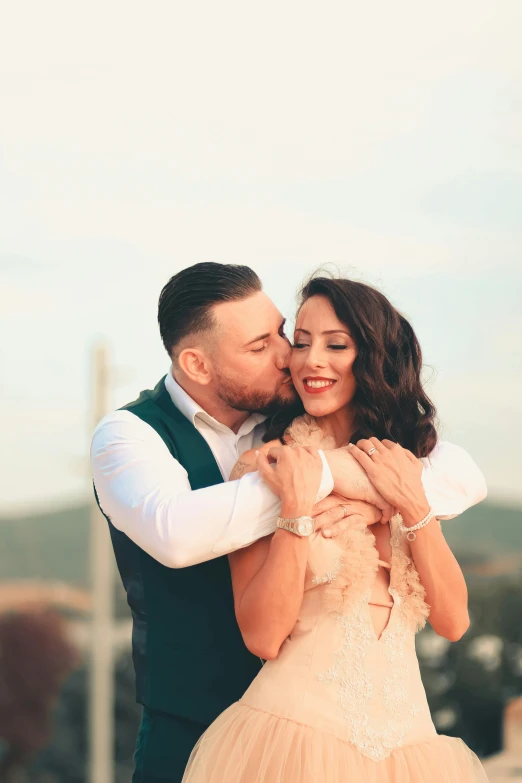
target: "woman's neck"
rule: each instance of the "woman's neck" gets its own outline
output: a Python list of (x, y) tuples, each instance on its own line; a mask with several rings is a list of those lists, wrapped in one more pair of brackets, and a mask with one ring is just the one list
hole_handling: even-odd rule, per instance
[(344, 408), (322, 417), (317, 417), (316, 419), (324, 435), (333, 437), (337, 448), (347, 445), (354, 432), (354, 414), (350, 406), (345, 406)]

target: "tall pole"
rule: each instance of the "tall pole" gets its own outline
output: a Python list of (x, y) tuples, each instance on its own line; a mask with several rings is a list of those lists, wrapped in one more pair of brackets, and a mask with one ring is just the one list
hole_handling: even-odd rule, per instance
[[(90, 513), (91, 549), (92, 629), (92, 643), (90, 667), (89, 710), (89, 757), (90, 761), (89, 778), (90, 783), (114, 783), (114, 685), (113, 640), (114, 570), (113, 554), (107, 523), (93, 499)], [(94, 427), (110, 409), (110, 386), (108, 352), (106, 344), (100, 343), (94, 346), (92, 360), (93, 395), (92, 414)]]

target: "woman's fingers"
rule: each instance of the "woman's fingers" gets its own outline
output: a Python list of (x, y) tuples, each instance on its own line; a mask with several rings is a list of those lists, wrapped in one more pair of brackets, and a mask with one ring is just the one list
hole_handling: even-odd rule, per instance
[(321, 530), (323, 536), (328, 538), (337, 536), (336, 527), (338, 522), (343, 519), (346, 515), (348, 501), (340, 496), (333, 494), (314, 506), (313, 513), (316, 531)]
[(319, 517), (323, 513), (334, 507), (338, 507), (344, 500), (339, 496), (334, 493), (329, 495), (325, 498), (316, 504), (314, 506), (312, 516), (313, 514), (314, 518)]
[[(359, 463), (363, 468), (370, 478), (375, 465), (370, 456), (369, 457), (366, 451), (359, 447), (359, 445), (349, 444), (348, 447), (350, 453)], [(360, 444), (363, 441), (359, 441)], [(366, 443), (370, 443), (367, 440)]]
[(379, 439), (375, 437), (371, 437), (368, 442), (371, 444), (370, 448), (374, 447), (380, 453), (386, 453), (386, 448), (383, 444)]
[[(374, 454), (381, 451), (382, 446), (378, 440), (373, 438), (371, 439), (362, 439), (357, 442), (356, 446), (367, 455), (371, 456), (370, 452)], [(372, 441), (376, 440), (379, 445), (378, 446)]]
[(396, 451), (400, 450), (403, 451), (404, 449), (398, 443), (388, 439), (383, 439), (382, 441), (382, 445), (389, 451)]

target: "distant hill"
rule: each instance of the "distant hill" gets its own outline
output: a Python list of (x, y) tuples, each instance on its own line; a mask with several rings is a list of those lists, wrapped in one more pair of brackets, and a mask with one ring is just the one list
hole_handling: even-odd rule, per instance
[(10, 518), (0, 518), (0, 579), (51, 579), (85, 586), (89, 585), (89, 506), (79, 506), (38, 515)]
[(506, 506), (485, 502), (465, 512), (455, 519), (442, 522), (445, 537), (461, 564), (478, 560), (483, 561), (495, 559), (504, 559), (508, 556), (522, 555), (522, 507)]
[[(13, 579), (51, 579), (85, 586), (89, 585), (89, 507), (79, 506), (44, 514), (12, 518), (0, 518), (0, 580)], [(484, 503), (471, 509), (456, 519), (443, 522), (443, 529), (449, 544), (463, 565), (475, 562), (483, 562), (519, 555), (522, 563), (522, 508), (506, 507), (489, 503)]]

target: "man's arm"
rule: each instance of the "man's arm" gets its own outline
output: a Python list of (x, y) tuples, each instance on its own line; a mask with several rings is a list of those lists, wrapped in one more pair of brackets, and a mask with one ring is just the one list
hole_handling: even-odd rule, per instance
[(463, 448), (446, 441), (439, 441), (429, 457), (421, 459), (423, 465), (422, 480), (427, 499), (437, 519), (451, 519), (485, 499), (487, 495), (487, 486), (483, 473), (473, 459)]
[[(94, 434), (91, 450), (91, 464), (93, 479), (101, 507), (114, 526), (162, 564), (176, 569), (207, 561), (244, 547), (276, 530), (275, 522), (280, 510), (280, 500), (262, 480), (258, 473), (248, 474), (241, 479), (195, 491), (191, 490), (186, 470), (172, 456), (155, 430), (129, 411), (117, 411), (101, 421)], [(324, 459), (323, 478), (320, 494), (321, 499), (331, 491), (334, 482)]]
[[(423, 466), (422, 481), (427, 499), (436, 517), (440, 519), (450, 519), (462, 513), (467, 509), (483, 500), (487, 494), (487, 488), (482, 472), (467, 452), (460, 447), (445, 441), (440, 441), (428, 458), (420, 459)], [(339, 449), (334, 451), (326, 451), (325, 455), (333, 475), (335, 492), (345, 497), (353, 497), (354, 490), (360, 494), (366, 485), (369, 494), (367, 500), (372, 503), (370, 492), (374, 491), (367, 475), (347, 449)]]

